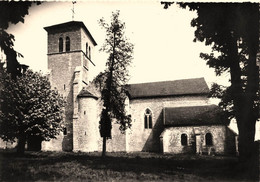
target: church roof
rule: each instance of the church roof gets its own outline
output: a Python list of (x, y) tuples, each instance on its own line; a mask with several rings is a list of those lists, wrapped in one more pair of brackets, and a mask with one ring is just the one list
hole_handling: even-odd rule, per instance
[(212, 125), (219, 125), (219, 124), (223, 125), (227, 125), (228, 123), (228, 118), (224, 116), (226, 115), (224, 113), (218, 106), (214, 105), (208, 105), (204, 106), (199, 106), (179, 107), (167, 107), (163, 109), (164, 123), (165, 126), (191, 126)]
[(71, 21), (63, 23), (50, 26), (46, 27), (43, 28), (47, 31), (47, 32), (61, 28), (65, 28), (72, 27), (74, 26), (83, 28), (86, 33), (90, 38), (94, 45), (96, 46), (97, 44), (96, 42), (87, 28), (84, 24), (83, 22), (79, 21)]
[(204, 79), (205, 78), (194, 78), (192, 79), (186, 79), (170, 81), (154, 82), (147, 83), (133, 84), (129, 84), (128, 87), (128, 92), (130, 99), (139, 98), (144, 98), (172, 96), (194, 95), (206, 95), (209, 93), (209, 89)]
[(86, 89), (82, 89), (78, 95), (77, 97), (91, 97), (95, 99), (98, 99), (98, 97), (94, 95)]

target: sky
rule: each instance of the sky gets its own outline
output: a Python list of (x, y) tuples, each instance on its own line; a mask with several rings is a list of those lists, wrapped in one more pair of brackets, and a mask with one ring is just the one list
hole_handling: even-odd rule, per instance
[[(228, 73), (221, 77), (216, 77), (213, 69), (208, 68), (205, 61), (199, 57), (201, 52), (210, 53), (211, 48), (203, 45), (205, 44), (199, 42), (193, 43), (195, 29), (190, 26), (191, 20), (196, 17), (196, 12), (192, 12), (181, 8), (174, 4), (168, 9), (164, 9), (159, 1), (133, 1), (97, 1), (77, 2), (74, 6), (75, 13), (74, 18), (75, 21), (82, 21), (86, 26), (98, 44), (92, 54), (93, 61), (96, 65), (95, 70), (91, 70), (91, 76), (90, 80), (105, 68), (105, 64), (108, 57), (105, 53), (99, 51), (105, 39), (105, 32), (98, 23), (98, 20), (104, 17), (107, 22), (110, 22), (110, 18), (113, 11), (120, 10), (120, 19), (125, 22), (126, 26), (125, 34), (129, 41), (134, 44), (134, 57), (131, 66), (129, 70), (131, 75), (129, 83), (137, 83), (161, 81), (192, 78), (204, 77), (209, 86), (213, 82), (217, 82), (221, 84), (227, 84)], [(15, 36), (15, 50), (23, 54), (24, 58), (19, 59), (20, 63), (29, 65), (31, 69), (45, 73), (47, 70), (47, 32), (42, 28), (51, 25), (72, 21), (72, 2), (46, 2), (40, 5), (35, 5), (29, 9), (29, 14), (25, 18), (25, 22), (10, 26), (8, 32)]]
[[(130, 78), (129, 83), (138, 83), (162, 81), (204, 77), (209, 87), (214, 82), (225, 85), (229, 85), (228, 81), (229, 77), (228, 72), (220, 77), (216, 77), (214, 70), (206, 65), (206, 62), (199, 57), (201, 52), (207, 53), (211, 53), (211, 48), (204, 46), (204, 43), (199, 42), (193, 43), (195, 29), (190, 26), (191, 20), (196, 17), (196, 13), (180, 8), (175, 4), (171, 5), (169, 9), (165, 10), (159, 1), (152, 0), (148, 1), (139, 1), (129, 0), (124, 2), (120, 1), (107, 0), (105, 1), (93, 1), (77, 2), (74, 6), (75, 13), (74, 18), (75, 21), (82, 21), (86, 26), (98, 44), (92, 52), (92, 59), (96, 65), (95, 70), (90, 70), (91, 74), (90, 80), (96, 76), (99, 72), (104, 70), (106, 61), (109, 56), (99, 50), (105, 39), (105, 33), (98, 23), (98, 20), (104, 17), (107, 22), (110, 22), (111, 13), (120, 10), (120, 19), (125, 22), (126, 26), (125, 34), (129, 41), (134, 44), (134, 57), (130, 70)], [(34, 71), (41, 71), (46, 74), (47, 68), (47, 32), (42, 28), (44, 27), (66, 22), (72, 21), (72, 1), (68, 2), (46, 2), (39, 5), (32, 6), (29, 10), (29, 14), (25, 18), (25, 22), (14, 25), (10, 25), (8, 32), (15, 36), (15, 50), (23, 54), (24, 58), (19, 58), (20, 63), (29, 65)], [(237, 131), (236, 124), (232, 121), (230, 127)], [(211, 103), (218, 104), (218, 100), (211, 99)], [(256, 138), (260, 139), (260, 131), (257, 131)]]

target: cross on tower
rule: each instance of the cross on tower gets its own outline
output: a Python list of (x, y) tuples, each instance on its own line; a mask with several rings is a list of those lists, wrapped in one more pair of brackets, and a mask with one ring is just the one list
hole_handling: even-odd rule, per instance
[(71, 10), (72, 10), (72, 20), (74, 20), (75, 11), (74, 10), (74, 5), (76, 2), (77, 1), (72, 1), (73, 7)]

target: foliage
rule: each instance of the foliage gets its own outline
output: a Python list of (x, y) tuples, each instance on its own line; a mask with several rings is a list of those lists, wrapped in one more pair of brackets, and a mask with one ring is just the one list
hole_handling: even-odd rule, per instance
[(228, 87), (220, 85), (216, 83), (213, 83), (211, 86), (210, 92), (209, 95), (211, 97), (220, 99), (219, 105), (223, 110), (229, 119), (230, 121), (233, 118), (235, 118), (234, 108), (232, 99), (231, 94), (231, 87)]
[(14, 141), (18, 138), (18, 142), (24, 141), (29, 137), (34, 136), (39, 137), (43, 140), (49, 140), (59, 134), (62, 129), (62, 125), (64, 101), (61, 97), (56, 90), (52, 90), (48, 78), (40, 73), (28, 70), (14, 81), (10, 76), (11, 75), (4, 72), (1, 76), (1, 81), (2, 89), (0, 99), (1, 108), (0, 115), (0, 137), (5, 141)]
[[(132, 59), (133, 51), (133, 44), (126, 39), (124, 35), (125, 24), (119, 18), (119, 11), (112, 13), (111, 22), (110, 24), (105, 22), (104, 18), (100, 19), (99, 22), (100, 26), (106, 31), (106, 38), (101, 50), (105, 52), (109, 55), (106, 64), (106, 68), (104, 72), (99, 74), (93, 83), (99, 83), (99, 87), (101, 88), (101, 91), (103, 103), (103, 109), (101, 114), (100, 127), (100, 133), (103, 138), (111, 137), (111, 126), (112, 118), (116, 119), (120, 126), (120, 130), (123, 132), (129, 127), (131, 126), (131, 117), (125, 113), (125, 109), (126, 87), (126, 83), (128, 80), (129, 76), (127, 68), (130, 64)], [(104, 146), (105, 140), (103, 140), (103, 152), (105, 152)]]
[(107, 77), (107, 72), (100, 72), (92, 81), (92, 82), (95, 86), (97, 88), (101, 91), (105, 86), (105, 81)]
[[(205, 42), (205, 45), (209, 45), (212, 46), (212, 54), (206, 54), (202, 53), (201, 57), (206, 60), (209, 66), (215, 68), (216, 74), (219, 75), (226, 71), (230, 71), (230, 68), (233, 61), (230, 56), (231, 47), (230, 43), (236, 41), (237, 55), (239, 56), (237, 60), (241, 63), (242, 69), (246, 69), (248, 59), (247, 58), (250, 52), (256, 52), (258, 48), (258, 40), (255, 40), (255, 36), (257, 36), (258, 32), (258, 20), (253, 18), (255, 18), (258, 16), (258, 11), (256, 11), (258, 4), (244, 3), (182, 3), (181, 6), (185, 8), (187, 6), (192, 10), (196, 10), (199, 17), (192, 19), (191, 26), (197, 28), (195, 32), (195, 37), (194, 42), (198, 41)], [(214, 51), (222, 53), (219, 55), (214, 57)]]
[[(28, 67), (21, 67), (18, 61), (17, 60), (17, 55), (22, 56), (21, 54), (15, 51), (13, 47), (14, 45), (14, 35), (7, 33), (6, 30), (9, 26), (11, 22), (11, 24), (16, 24), (20, 22), (24, 23), (24, 18), (28, 13), (28, 11), (29, 7), (34, 3), (29, 1), (24, 2), (4, 1), (5, 2), (0, 2), (0, 47), (6, 55), (7, 63), (7, 72), (12, 74), (13, 79), (14, 78), (21, 75), (21, 71)], [(36, 3), (39, 4), (39, 2)]]
[(222, 99), (220, 106), (226, 110), (231, 117), (235, 116), (238, 125), (239, 135), (239, 146), (240, 160), (246, 163), (252, 161), (254, 145), (255, 126), (259, 111), (259, 69), (256, 64), (256, 58), (259, 42), (259, 3), (180, 3), (180, 7), (184, 8), (188, 7), (191, 11), (196, 11), (198, 16), (191, 21), (191, 26), (196, 28), (194, 42), (198, 41), (203, 42), (207, 45), (212, 47), (212, 53), (208, 54), (201, 53), (201, 58), (205, 60), (210, 67), (215, 68), (216, 75), (220, 75), (225, 72), (229, 72), (230, 76), (231, 86), (226, 88), (214, 84), (211, 90), (212, 95)]

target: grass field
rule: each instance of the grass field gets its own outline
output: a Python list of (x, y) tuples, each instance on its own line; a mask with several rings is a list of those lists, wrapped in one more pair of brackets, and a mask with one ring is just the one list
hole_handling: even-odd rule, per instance
[(22, 157), (13, 152), (0, 151), (0, 181), (193, 181), (191, 182), (198, 181), (240, 181), (239, 171), (237, 171), (238, 160), (236, 157), (218, 156), (181, 155), (166, 155), (150, 153), (108, 153), (105, 159), (101, 158), (101, 153), (89, 153), (43, 152), (26, 152)]

